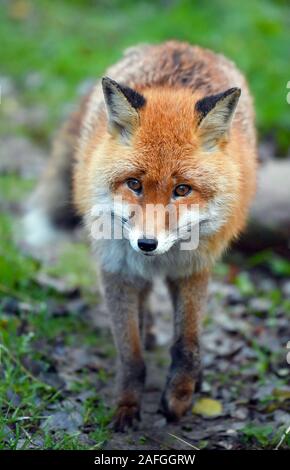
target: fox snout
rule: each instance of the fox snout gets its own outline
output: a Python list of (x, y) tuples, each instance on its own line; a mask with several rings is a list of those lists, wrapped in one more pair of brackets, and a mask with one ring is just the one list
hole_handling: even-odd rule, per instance
[(139, 253), (149, 256), (156, 256), (161, 255), (169, 251), (172, 247), (176, 241), (176, 239), (170, 231), (166, 230), (146, 232), (134, 227), (129, 232), (128, 236), (129, 242), (132, 248)]
[(145, 231), (139, 230), (135, 227), (129, 230), (128, 239), (130, 244), (133, 249), (139, 253), (149, 256), (155, 256), (165, 251), (162, 248), (162, 241), (157, 233), (147, 234)]
[[(134, 206), (134, 211), (130, 205), (128, 212), (134, 213), (134, 216), (126, 217), (126, 223), (124, 226), (124, 234), (135, 251), (144, 255), (155, 256), (165, 254), (175, 245), (186, 241), (191, 240), (190, 249), (196, 249), (199, 237), (199, 228), (200, 216), (198, 207), (185, 207), (181, 211), (180, 205), (177, 212), (175, 205), (166, 205), (159, 204), (155, 206), (151, 205), (143, 207)], [(126, 205), (122, 207), (123, 213), (126, 213)]]
[(158, 240), (155, 238), (140, 238), (139, 240), (138, 238), (137, 244), (139, 249), (146, 254), (147, 254), (151, 253), (155, 251), (158, 245)]

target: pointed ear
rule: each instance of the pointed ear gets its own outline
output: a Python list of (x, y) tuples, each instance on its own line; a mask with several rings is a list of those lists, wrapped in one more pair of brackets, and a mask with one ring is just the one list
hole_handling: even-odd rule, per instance
[(102, 84), (109, 122), (109, 130), (112, 135), (120, 135), (125, 141), (129, 140), (134, 130), (138, 126), (139, 120), (138, 109), (145, 105), (145, 98), (140, 94), (128, 87), (119, 84), (113, 80), (105, 76), (102, 80)]
[(200, 136), (202, 141), (202, 145), (205, 150), (212, 151), (222, 140), (227, 138), (231, 123), (241, 92), (240, 88), (231, 88), (224, 92), (216, 95), (208, 96), (198, 101), (195, 106), (195, 109), (198, 115), (198, 127)]

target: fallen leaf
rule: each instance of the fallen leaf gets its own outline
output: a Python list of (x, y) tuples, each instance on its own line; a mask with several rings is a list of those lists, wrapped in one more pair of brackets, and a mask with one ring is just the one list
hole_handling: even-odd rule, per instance
[(289, 400), (290, 398), (290, 389), (279, 389), (275, 388), (273, 391), (273, 395), (281, 401)]
[(202, 398), (198, 400), (197, 400), (192, 409), (193, 414), (197, 414), (202, 416), (205, 417), (216, 417), (221, 415), (223, 410), (222, 404), (217, 400), (216, 400), (209, 398)]

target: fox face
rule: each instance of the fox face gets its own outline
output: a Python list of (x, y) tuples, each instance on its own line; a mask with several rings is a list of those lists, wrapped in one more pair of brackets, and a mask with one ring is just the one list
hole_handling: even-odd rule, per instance
[(106, 195), (109, 207), (108, 212), (121, 226), (133, 249), (147, 256), (154, 256), (166, 253), (176, 244), (187, 239), (195, 232), (195, 241), (217, 232), (225, 223), (233, 210), (239, 184), (239, 177), (237, 166), (229, 154), (227, 146), (229, 136), (230, 126), (240, 94), (240, 89), (233, 88), (217, 95), (202, 97), (188, 89), (153, 88), (139, 92), (123, 86), (108, 78), (103, 78), (103, 86), (108, 122), (108, 130), (95, 158), (94, 179), (92, 186), (100, 188), (95, 192), (94, 203), (98, 203)]

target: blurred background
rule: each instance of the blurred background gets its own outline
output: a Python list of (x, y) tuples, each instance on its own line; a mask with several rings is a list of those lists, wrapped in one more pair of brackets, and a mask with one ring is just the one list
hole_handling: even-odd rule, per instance
[[(19, 131), (30, 133), (33, 138), (46, 141), (62, 115), (65, 105), (75, 101), (77, 94), (82, 92), (87, 82), (101, 76), (108, 65), (117, 60), (124, 48), (140, 42), (157, 42), (173, 38), (196, 43), (227, 55), (245, 72), (256, 100), (258, 124), (261, 137), (273, 139), (280, 155), (287, 153), (289, 145), (289, 108), (286, 101), (290, 54), (289, 47), (289, 2), (285, 0), (244, 0), (239, 6), (230, 0), (219, 0), (208, 2), (193, 0), (126, 1), (112, 0), (85, 0), (57, 1), (1, 0), (0, 36), (1, 44), (1, 62), (2, 88), (2, 93), (6, 94), (14, 88), (14, 101), (16, 91), (21, 105), (48, 108), (36, 121), (33, 128), (23, 122), (17, 122)], [(1, 123), (1, 130), (10, 124), (9, 119), (13, 111), (13, 102), (8, 109), (4, 108), (4, 118)]]
[(120, 448), (190, 448), (167, 435), (164, 422), (152, 412), (152, 402), (157, 403), (168, 360), (167, 348), (170, 337), (170, 307), (164, 287), (158, 285), (151, 304), (159, 322), (158, 348), (153, 355), (152, 385), (145, 406), (143, 427), (133, 438), (112, 436), (108, 427), (111, 414), (111, 395), (114, 372), (114, 351), (88, 248), (79, 237), (32, 255), (25, 252), (20, 245), (21, 235), (18, 220), (25, 200), (37, 181), (48, 157), (51, 142), (60, 123), (74, 109), (80, 98), (114, 61), (118, 60), (124, 48), (143, 42), (158, 42), (172, 38), (196, 43), (230, 57), (246, 75), (255, 100), (261, 165), (259, 173), (259, 190), (251, 215), (249, 229), (234, 250), (217, 266), (211, 288), (208, 312), (204, 319), (205, 382), (191, 415), (181, 426), (166, 430), (201, 448), (287, 448), (290, 436), (285, 434), (289, 421), (290, 392), (287, 354), (290, 350), (290, 258), (289, 253), (290, 207), (290, 116), (290, 10), (288, 0), (199, 1), (181, 0), (134, 1), (98, 0), (0, 0), (0, 84), (1, 88), (0, 121), (0, 379), (0, 448), (51, 448), (55, 449)]

